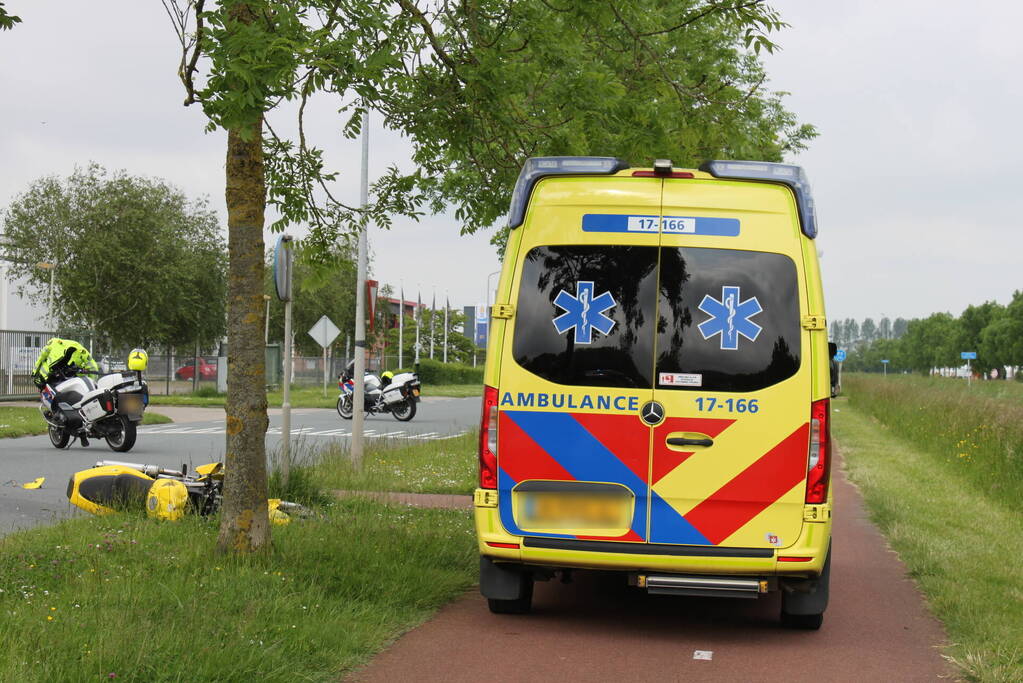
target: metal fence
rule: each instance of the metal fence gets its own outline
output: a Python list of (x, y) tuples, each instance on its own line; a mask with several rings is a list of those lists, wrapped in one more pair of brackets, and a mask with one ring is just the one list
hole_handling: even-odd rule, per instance
[[(197, 391), (214, 393), (223, 390), (226, 385), (226, 357), (213, 354), (196, 354), (194, 349), (150, 349), (148, 369), (145, 374), (151, 394), (159, 395), (191, 393)], [(31, 374), (41, 349), (55, 333), (44, 331), (28, 331), (0, 330), (0, 400), (30, 400), (39, 396), (31, 378)], [(293, 360), (293, 384), (306, 386), (333, 385), (351, 359), (342, 354), (328, 354), (325, 360), (323, 356), (296, 356)], [(60, 337), (77, 339), (88, 348), (104, 373), (124, 370), (129, 349), (110, 350), (88, 333), (71, 333), (61, 330)], [(266, 383), (269, 388), (279, 389), (283, 373), (283, 353), (279, 343), (266, 346)], [(398, 369), (398, 355), (369, 353), (367, 357), (367, 369), (375, 373)], [(412, 368), (413, 358), (411, 354), (402, 358), (405, 368)]]
[[(226, 384), (226, 357), (206, 354), (196, 355), (195, 350), (159, 349), (149, 349), (149, 363), (145, 376), (151, 394), (158, 395), (190, 393), (201, 390), (213, 393), (223, 389)], [(39, 353), (54, 333), (45, 331), (0, 330), (0, 400), (33, 400), (39, 395), (31, 376)], [(125, 370), (128, 349), (112, 350), (105, 348), (89, 334), (71, 334), (61, 331), (60, 336), (77, 340), (89, 349), (103, 373)], [(267, 387), (279, 387), (283, 368), (281, 348), (276, 343), (266, 346)], [(322, 382), (322, 364), (321, 375), (317, 376)]]

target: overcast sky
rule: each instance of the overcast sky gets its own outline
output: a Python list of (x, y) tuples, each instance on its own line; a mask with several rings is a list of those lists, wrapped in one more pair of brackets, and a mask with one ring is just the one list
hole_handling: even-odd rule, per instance
[[(766, 58), (771, 89), (788, 91), (787, 107), (822, 133), (809, 149), (792, 160), (805, 165), (816, 195), (829, 318), (920, 317), (939, 310), (959, 314), (966, 305), (992, 299), (1006, 304), (1015, 288), (1022, 288), (1017, 261), (1023, 239), (1018, 232), (1023, 199), (1014, 170), (1021, 153), (1016, 124), (1023, 101), (1019, 84), (1020, 44), (1016, 33), (1023, 17), (1023, 5), (985, 0), (969, 3), (906, 1), (821, 2), (813, 0), (779, 0), (772, 3), (792, 27), (775, 36), (783, 50)], [(184, 95), (175, 74), (179, 48), (159, 0), (7, 0), (6, 7), (25, 21), (0, 36), (0, 207), (43, 174), (65, 175), (92, 160), (108, 168), (164, 178), (193, 196), (207, 195), (223, 215), (224, 134), (204, 134), (201, 111), (180, 106)], [(484, 299), (488, 274), (500, 266), (487, 234), (462, 238), (453, 217), (426, 217), (419, 223), (399, 220), (391, 232), (372, 231), (373, 276), (396, 287), (403, 279), (407, 298), (450, 292), (452, 306), (470, 305)], [(358, 145), (341, 140), (340, 123), (325, 110), (317, 112), (317, 139), (328, 141), (328, 156), (343, 173), (337, 184), (347, 201), (358, 201)], [(371, 172), (378, 175), (390, 162), (408, 167), (407, 151), (399, 137), (376, 126), (371, 137)]]

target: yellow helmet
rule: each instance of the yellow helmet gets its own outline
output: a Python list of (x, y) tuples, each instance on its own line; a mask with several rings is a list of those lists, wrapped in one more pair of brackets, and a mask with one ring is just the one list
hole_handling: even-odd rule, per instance
[(150, 488), (147, 497), (147, 516), (163, 520), (176, 521), (184, 515), (188, 500), (187, 489), (183, 483), (173, 479), (157, 479)]
[(386, 371), (382, 373), (381, 378), (384, 379), (389, 379), (393, 378), (394, 374), (392, 371)]
[(148, 363), (148, 355), (144, 349), (136, 348), (129, 353), (127, 367), (133, 371), (143, 371), (147, 369)]
[(291, 523), (291, 517), (284, 511), (280, 509), (281, 499), (268, 499), (268, 510), (270, 522), (276, 525), (285, 525)]

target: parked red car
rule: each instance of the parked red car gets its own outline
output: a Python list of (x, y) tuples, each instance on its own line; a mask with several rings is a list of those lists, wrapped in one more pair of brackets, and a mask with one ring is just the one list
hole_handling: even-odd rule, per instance
[[(217, 376), (217, 366), (216, 362), (210, 363), (204, 358), (199, 358), (199, 379), (202, 381), (215, 380)], [(192, 380), (194, 373), (194, 359), (188, 359), (175, 371), (174, 375), (177, 380)]]

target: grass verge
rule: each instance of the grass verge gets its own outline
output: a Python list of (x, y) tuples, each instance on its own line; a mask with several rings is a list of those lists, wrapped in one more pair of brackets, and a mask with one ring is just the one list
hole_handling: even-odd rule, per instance
[(903, 438), (858, 407), (864, 395), (858, 394), (853, 405), (843, 400), (835, 401), (834, 431), (851, 480), (860, 487), (874, 522), (884, 533), (926, 595), (932, 611), (944, 624), (952, 642), (947, 654), (968, 679), (980, 681), (1023, 681), (1023, 562), (1023, 521), (1017, 511), (997, 496), (988, 495), (963, 468), (963, 463), (918, 446), (917, 441)]
[[(47, 426), (37, 407), (22, 407), (0, 406), (0, 438), (44, 434), (47, 430)], [(157, 424), (173, 422), (169, 417), (152, 412), (145, 412), (142, 424)]]
[(313, 463), (311, 469), (318, 484), (332, 489), (457, 494), (471, 494), (477, 483), (477, 433), (473, 431), (453, 438), (426, 441), (375, 439), (367, 442), (362, 469), (358, 470), (352, 465), (351, 456), (346, 444), (331, 444), (307, 455), (305, 462)]
[(330, 681), (363, 663), (401, 633), (418, 624), (473, 583), (476, 573), (476, 549), (468, 511), (415, 509), (352, 499), (334, 503), (321, 518), (273, 528), (274, 550), (267, 556), (240, 559), (213, 555), (216, 522), (192, 517), (177, 523), (160, 523), (130, 515), (80, 519), (0, 538), (0, 681), (89, 681), (113, 679), (147, 681)]
[(977, 488), (1018, 511), (1023, 511), (1023, 405), (1023, 395), (1016, 391), (1016, 383), (1000, 381), (975, 382), (971, 388), (962, 380), (941, 377), (897, 376), (882, 377), (858, 374), (848, 376), (843, 382), (851, 403), (858, 409), (894, 429), (896, 433), (929, 451)]
[[(328, 385), (327, 396), (323, 395), (322, 386), (293, 386), (289, 399), (293, 408), (335, 408), (338, 394), (336, 384)], [(151, 395), (151, 403), (156, 405), (221, 406), (225, 405), (227, 395), (212, 393), (207, 390), (201, 390), (195, 394)], [(482, 385), (471, 384), (467, 385), (439, 385), (423, 386), (423, 397), (473, 397), (482, 395)], [(271, 407), (279, 407), (283, 401), (282, 391), (268, 392), (268, 402)]]

